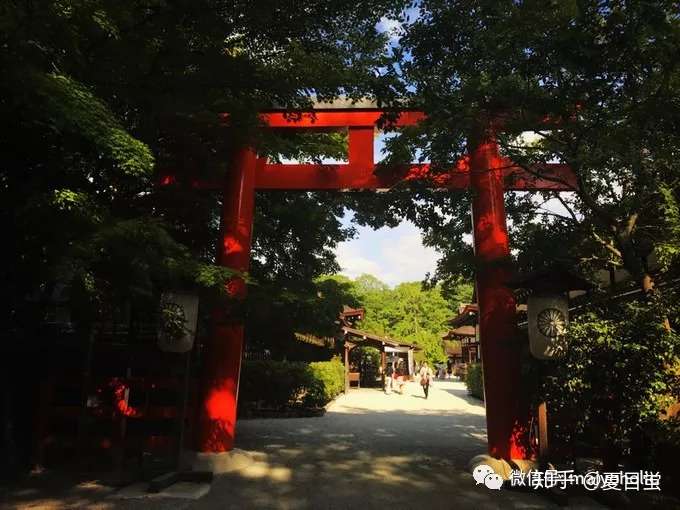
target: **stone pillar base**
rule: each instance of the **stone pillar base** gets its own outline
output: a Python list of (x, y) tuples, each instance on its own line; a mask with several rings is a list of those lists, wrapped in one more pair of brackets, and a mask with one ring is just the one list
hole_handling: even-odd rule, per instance
[(535, 470), (539, 469), (539, 465), (538, 461), (519, 459), (514, 459), (509, 462), (503, 459), (497, 459), (487, 454), (481, 454), (474, 457), (469, 461), (468, 466), (469, 471), (472, 473), (477, 466), (484, 464), (492, 468), (496, 474), (500, 475), (505, 480), (509, 480), (513, 470), (519, 470), (525, 473), (531, 470)]
[(190, 451), (184, 451), (182, 455), (182, 468), (194, 471), (206, 471), (215, 474), (227, 473), (244, 469), (253, 463), (253, 456), (248, 452), (238, 449), (233, 449), (229, 451), (217, 453), (210, 453)]

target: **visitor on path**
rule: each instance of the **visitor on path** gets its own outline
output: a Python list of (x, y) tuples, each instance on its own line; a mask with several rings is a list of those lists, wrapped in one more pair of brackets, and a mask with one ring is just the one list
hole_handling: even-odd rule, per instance
[(403, 373), (403, 368), (401, 364), (401, 360), (399, 360), (395, 365), (393, 377), (392, 381), (394, 390), (398, 392), (403, 395), (404, 391), (404, 387), (406, 383)]
[(428, 397), (430, 384), (432, 379), (433, 373), (429, 366), (424, 361), (419, 372), (420, 378), (420, 383), (423, 388), (426, 400)]
[(385, 377), (385, 386), (384, 390), (386, 394), (391, 394), (392, 390), (392, 381), (395, 371), (393, 363), (388, 363), (386, 368)]

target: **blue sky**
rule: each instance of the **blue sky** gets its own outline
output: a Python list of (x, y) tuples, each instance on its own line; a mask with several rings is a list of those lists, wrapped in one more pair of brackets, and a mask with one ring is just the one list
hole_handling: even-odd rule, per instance
[[(423, 246), (420, 232), (411, 222), (405, 221), (393, 229), (387, 227), (377, 230), (373, 230), (369, 227), (357, 227), (358, 235), (352, 240), (339, 244), (335, 251), (344, 275), (354, 278), (364, 273), (370, 273), (391, 286), (408, 281), (419, 281), (424, 278), (427, 272), (434, 272), (439, 255), (434, 249)], [(347, 225), (351, 220), (351, 211), (343, 219), (343, 223)]]

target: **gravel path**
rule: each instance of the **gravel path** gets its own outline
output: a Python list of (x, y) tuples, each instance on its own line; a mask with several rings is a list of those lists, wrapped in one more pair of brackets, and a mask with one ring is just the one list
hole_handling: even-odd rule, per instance
[(408, 384), (404, 395), (395, 394), (387, 395), (376, 389), (353, 390), (337, 399), (322, 418), (274, 420), (243, 420), (237, 427), (237, 448), (257, 452), (258, 462), (242, 472), (223, 475), (216, 479), (209, 495), (187, 507), (192, 509), (243, 508), (308, 509), (357, 509), (550, 508), (550, 503), (537, 495), (505, 491), (498, 492), (476, 485), (465, 466), (473, 456), (486, 451), (485, 410), (479, 401), (468, 396), (463, 383), (451, 381), (437, 381), (431, 389), (429, 399), (425, 399), (419, 384)]

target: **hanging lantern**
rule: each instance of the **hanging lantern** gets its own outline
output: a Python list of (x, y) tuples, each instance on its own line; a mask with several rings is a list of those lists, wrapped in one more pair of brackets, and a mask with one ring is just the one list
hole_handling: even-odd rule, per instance
[(179, 292), (166, 292), (161, 295), (160, 308), (160, 316), (158, 334), (158, 347), (165, 352), (185, 353), (192, 349), (196, 332), (198, 313), (198, 295)]
[(531, 295), (528, 299), (528, 326), (530, 349), (531, 354), (537, 359), (553, 359), (563, 356), (565, 347), (565, 335), (569, 319), (568, 300), (565, 294), (542, 294), (538, 295)]

